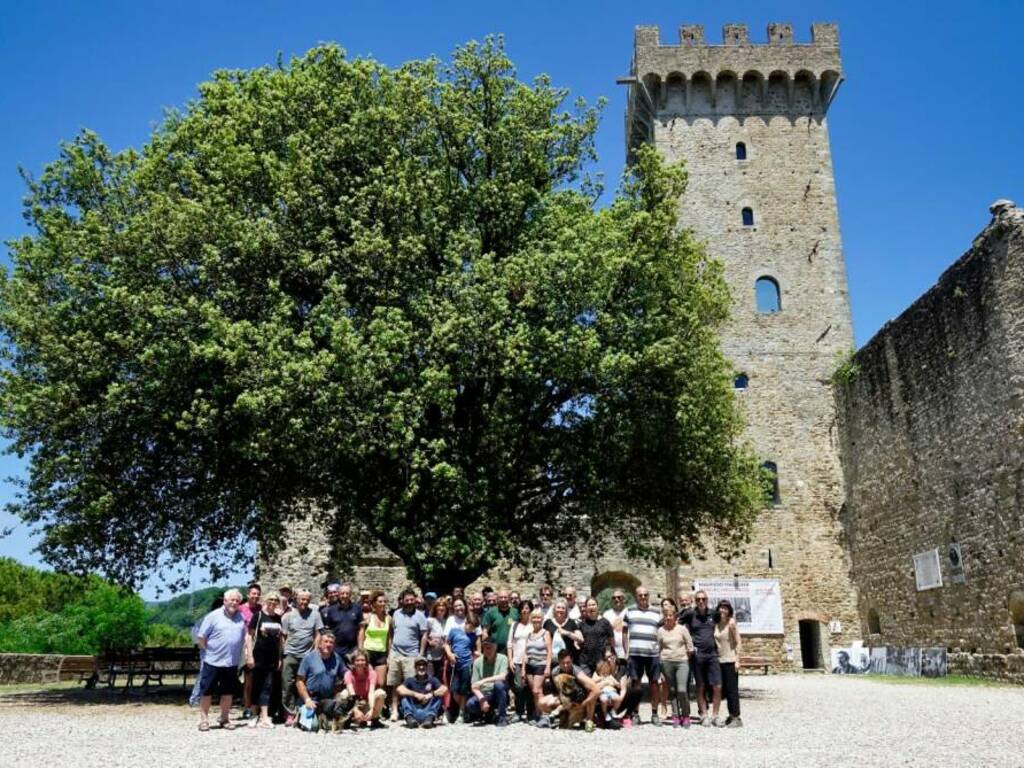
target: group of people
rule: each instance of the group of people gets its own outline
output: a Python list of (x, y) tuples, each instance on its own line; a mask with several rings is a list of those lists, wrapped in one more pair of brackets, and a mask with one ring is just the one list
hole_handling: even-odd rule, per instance
[[(731, 604), (725, 599), (710, 607), (705, 591), (686, 592), (652, 607), (647, 587), (635, 589), (635, 604), (628, 604), (625, 590), (613, 590), (611, 607), (601, 613), (595, 596), (578, 602), (575, 588), (566, 588), (557, 600), (551, 586), (542, 586), (535, 600), (510, 590), (488, 588), (468, 595), (458, 588), (443, 596), (404, 589), (394, 605), (381, 590), (354, 595), (350, 584), (329, 583), (316, 605), (310, 590), (282, 587), (267, 596), (256, 583), (249, 585), (247, 599), (232, 588), (193, 630), (203, 660), (192, 698), (200, 707), (200, 730), (207, 731), (213, 697), (219, 696), (219, 727), (236, 728), (229, 716), (235, 697), (243, 695), (243, 716), (253, 728), (272, 728), (276, 722), (308, 729), (383, 728), (386, 721), (403, 721), (407, 727), (431, 728), (442, 723), (488, 723), (500, 727), (517, 720), (543, 727), (620, 729), (638, 724), (643, 679), (647, 680), (652, 710), (651, 725), (691, 726), (691, 685), (695, 690), (697, 720), (703, 726), (741, 727), (738, 680), (741, 639)], [(718, 715), (724, 695), (728, 717)]]

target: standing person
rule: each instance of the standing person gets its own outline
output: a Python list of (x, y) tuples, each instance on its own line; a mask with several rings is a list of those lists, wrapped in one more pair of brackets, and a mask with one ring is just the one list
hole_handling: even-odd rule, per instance
[[(716, 618), (708, 607), (708, 596), (703, 589), (694, 594), (695, 608), (683, 614), (679, 622), (689, 630), (695, 649), (693, 660), (693, 668), (696, 685), (696, 696), (702, 726), (723, 726), (718, 717), (721, 698), (721, 671), (715, 637)], [(712, 715), (707, 714), (707, 701), (705, 693), (708, 686), (712, 691)]]
[(680, 725), (686, 728), (690, 727), (690, 709), (688, 696), (689, 660), (694, 651), (693, 642), (686, 627), (678, 623), (674, 603), (671, 610), (663, 610), (663, 625), (657, 633), (661, 670), (667, 685), (672, 714), (670, 721), (672, 725)]
[(432, 615), (434, 605), (438, 599), (437, 592), (429, 591), (423, 594), (423, 613), (428, 617)]
[(606, 649), (613, 647), (614, 643), (614, 631), (610, 623), (598, 614), (598, 601), (591, 596), (584, 603), (582, 618), (577, 622), (579, 630), (583, 638), (578, 657), (579, 665), (588, 676), (592, 676), (596, 670), (598, 663), (602, 661)]
[[(670, 718), (671, 708), (669, 701), (669, 686), (662, 666), (657, 686), (651, 692), (652, 709), (657, 701), (657, 711), (662, 720)], [(678, 618), (678, 611), (675, 601), (667, 597), (661, 600), (660, 604), (661, 614), (663, 618), (662, 625), (664, 627), (664, 617), (671, 613)]]
[(497, 594), (493, 588), (489, 586), (485, 586), (482, 591), (483, 603), (485, 613), (488, 608), (494, 607), (497, 603)]
[[(189, 703), (190, 707), (195, 707), (199, 705), (201, 697), (202, 667), (205, 657), (205, 649), (198, 643), (198, 633), (206, 614), (203, 614), (200, 618), (196, 620), (190, 629), (190, 634), (193, 644), (199, 647), (199, 671), (190, 694)], [(224, 600), (222, 594), (214, 598), (210, 607), (207, 613), (218, 610), (223, 607)]]
[(519, 612), (510, 605), (509, 591), (502, 589), (495, 594), (495, 605), (487, 609), (482, 617), (481, 626), (485, 637), (493, 637), (499, 653), (504, 654), (508, 653), (508, 640), (511, 627), (519, 618)]
[(718, 618), (715, 625), (714, 633), (722, 680), (722, 693), (726, 699), (728, 715), (725, 725), (729, 727), (742, 727), (738, 686), (738, 675), (740, 664), (741, 637), (734, 614), (731, 602), (727, 600), (720, 600), (717, 607)]
[(200, 731), (209, 731), (208, 717), (213, 695), (220, 695), (220, 726), (227, 730), (234, 730), (236, 725), (229, 720), (232, 699), (239, 692), (238, 667), (250, 638), (243, 618), (238, 609), (243, 597), (237, 589), (230, 589), (224, 593), (223, 608), (212, 611), (205, 616), (197, 633), (197, 644), (205, 653), (200, 680)]
[(541, 609), (545, 620), (551, 617), (551, 611), (553, 607), (553, 603), (554, 591), (550, 584), (543, 584), (539, 590), (539, 601), (537, 607)]
[(454, 605), (454, 601), (458, 599), (465, 599), (465, 595), (464, 588), (460, 586), (452, 587), (451, 596), (452, 602)]
[(450, 692), (453, 704), (450, 708), (449, 717), (454, 721), (462, 722), (465, 718), (464, 714), (466, 699), (471, 693), (471, 683), (474, 661), (479, 652), (479, 642), (477, 618), (473, 615), (467, 615), (461, 625), (453, 625), (447, 630), (445, 651), (451, 670)]
[(297, 600), (291, 586), (287, 585), (282, 585), (277, 590), (281, 606), (281, 610), (280, 611), (282, 615), (286, 613), (297, 606)]
[(465, 621), (468, 611), (467, 602), (461, 597), (453, 597), (451, 604), (451, 610), (449, 615), (445, 622), (444, 630), (447, 637), (453, 627), (461, 627)]
[(507, 679), (508, 675), (508, 656), (497, 653), (497, 647), (493, 638), (486, 637), (481, 641), (482, 655), (473, 662), (471, 684), (472, 696), (466, 701), (466, 716), (470, 720), (490, 721), (501, 727), (508, 725), (507, 711), (508, 695)]
[(386, 688), (388, 661), (388, 650), (391, 644), (392, 628), (392, 616), (387, 613), (387, 598), (384, 592), (377, 590), (370, 594), (372, 610), (367, 617), (362, 650), (366, 652), (369, 664), (375, 671), (378, 685)]
[(284, 615), (281, 622), (283, 707), (287, 717), (285, 726), (293, 725), (298, 707), (296, 681), (297, 673), (303, 659), (316, 645), (323, 627), (323, 623), (319, 610), (311, 606), (311, 591), (302, 588), (296, 593), (297, 606)]
[[(252, 634), (254, 623), (254, 619), (262, 610), (261, 598), (262, 590), (259, 583), (253, 582), (247, 586), (247, 600), (240, 605), (239, 611), (243, 617), (248, 631)], [(242, 718), (247, 720), (253, 716), (253, 670), (246, 667), (243, 670), (243, 707)]]
[[(526, 678), (533, 700), (533, 711), (537, 716), (540, 712), (540, 703), (543, 696), (543, 685), (552, 665), (552, 639), (550, 633), (543, 627), (544, 615), (542, 610), (538, 607), (529, 612), (530, 631), (526, 638), (524, 658), (522, 664), (522, 675)], [(539, 724), (549, 725), (549, 721)], [(541, 719), (547, 719), (545, 714)]]
[(552, 611), (552, 616), (545, 621), (543, 626), (552, 636), (552, 649), (555, 659), (560, 651), (567, 648), (575, 659), (579, 651), (579, 647), (583, 641), (583, 637), (579, 630), (577, 622), (568, 617), (566, 602), (560, 598), (554, 605)]
[(575, 587), (570, 586), (563, 589), (563, 597), (566, 603), (567, 614), (570, 619), (577, 621), (582, 617), (582, 612), (580, 607), (577, 603), (577, 591)]
[(623, 590), (616, 588), (612, 594), (612, 607), (604, 612), (603, 617), (612, 626), (614, 647), (616, 658), (616, 671), (619, 676), (624, 675), (626, 668), (627, 650), (623, 641), (624, 636), (626, 611), (627, 611), (626, 596)]
[(316, 712), (320, 716), (321, 729), (325, 730), (326, 721), (335, 721), (344, 714), (346, 705), (343, 700), (345, 665), (339, 654), (335, 650), (335, 639), (333, 633), (325, 631), (320, 634), (315, 647), (303, 656), (296, 674), (296, 686), (299, 696), (305, 707)]
[(264, 601), (263, 610), (254, 615), (250, 631), (252, 636), (251, 651), (247, 660), (252, 662), (252, 694), (254, 702), (259, 706), (259, 717), (250, 720), (250, 727), (272, 728), (271, 713), (271, 705), (273, 698), (274, 681), (281, 667), (281, 622), (276, 613), (278, 602), (278, 596), (269, 594)]
[(469, 599), (469, 611), (474, 614), (478, 622), (482, 620), (483, 613), (485, 609), (484, 602), (484, 595), (480, 592), (474, 592)]
[(427, 621), (428, 627), (427, 633), (426, 656), (431, 665), (431, 674), (445, 681), (444, 666), (445, 657), (444, 650), (446, 635), (445, 628), (449, 617), (448, 604), (444, 599), (438, 599), (433, 602)]
[(420, 656), (414, 662), (415, 674), (396, 688), (400, 698), (400, 712), (408, 727), (432, 728), (440, 718), (443, 710), (443, 699), (447, 692), (447, 687), (431, 673), (428, 658)]
[(528, 600), (520, 602), (518, 608), (518, 619), (508, 633), (507, 650), (513, 682), (515, 714), (518, 719), (524, 721), (532, 721), (534, 710), (530, 685), (525, 671), (526, 657), (526, 644), (532, 629), (530, 615), (533, 609), (533, 604)]
[(359, 601), (364, 617), (373, 612), (373, 608), (371, 598), (371, 590), (362, 590), (360, 593), (360, 597)]
[(417, 657), (424, 656), (428, 634), (428, 623), (425, 615), (417, 609), (417, 596), (415, 590), (406, 587), (399, 595), (400, 607), (392, 616), (392, 639), (388, 658), (386, 683), (391, 691), (392, 720), (397, 720), (399, 711), (399, 699), (397, 688), (406, 680), (415, 676), (415, 662)]
[(350, 584), (332, 584), (327, 587), (328, 603), (321, 611), (321, 616), (324, 627), (336, 636), (336, 650), (345, 660), (349, 660), (352, 653), (362, 645), (362, 638), (364, 618), (361, 605), (352, 601), (353, 591)]
[[(636, 589), (637, 604), (627, 610), (626, 625), (629, 676), (633, 687), (638, 688), (642, 685), (642, 678), (646, 674), (651, 694), (652, 708), (651, 725), (661, 725), (656, 703), (656, 688), (660, 675), (660, 668), (657, 643), (657, 631), (662, 619), (661, 613), (650, 605), (648, 588), (641, 586)], [(639, 711), (635, 715), (639, 722)]]
[(368, 725), (372, 729), (385, 727), (380, 720), (387, 693), (379, 684), (377, 673), (370, 664), (367, 654), (361, 650), (353, 652), (351, 668), (345, 673), (344, 681), (349, 699), (352, 704), (350, 723), (356, 727)]

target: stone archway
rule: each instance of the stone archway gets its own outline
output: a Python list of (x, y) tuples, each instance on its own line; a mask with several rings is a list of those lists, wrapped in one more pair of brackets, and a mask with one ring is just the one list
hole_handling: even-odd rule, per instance
[(590, 594), (598, 600), (599, 609), (602, 613), (611, 606), (610, 596), (612, 591), (617, 588), (627, 593), (627, 604), (635, 604), (635, 591), (641, 584), (641, 580), (631, 573), (624, 571), (606, 571), (592, 576), (590, 587)]

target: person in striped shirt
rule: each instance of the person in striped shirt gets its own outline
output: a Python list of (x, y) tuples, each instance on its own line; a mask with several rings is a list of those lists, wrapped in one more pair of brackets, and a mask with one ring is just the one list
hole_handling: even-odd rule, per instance
[[(626, 611), (624, 635), (624, 644), (627, 648), (629, 675), (632, 687), (639, 688), (644, 674), (646, 674), (649, 686), (653, 689), (660, 679), (660, 669), (657, 632), (662, 620), (661, 612), (650, 605), (650, 596), (647, 587), (639, 586), (636, 591), (637, 604)], [(655, 708), (651, 720), (652, 725), (660, 725), (660, 719)]]

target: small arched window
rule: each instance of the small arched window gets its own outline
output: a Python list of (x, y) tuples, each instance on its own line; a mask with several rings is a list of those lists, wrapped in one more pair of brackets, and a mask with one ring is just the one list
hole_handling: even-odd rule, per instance
[(771, 277), (764, 276), (757, 279), (755, 285), (756, 304), (758, 313), (777, 313), (781, 311), (781, 306), (780, 291), (778, 283)]
[(735, 147), (736, 157), (737, 160), (747, 160), (747, 150), (746, 146), (744, 142), (738, 142)]
[(744, 373), (740, 373), (735, 377), (734, 382), (734, 388), (738, 390), (745, 390), (748, 386), (749, 381), (749, 377)]
[(743, 226), (747, 226), (750, 227), (754, 226), (754, 216), (752, 208), (748, 207), (744, 207), (741, 212)]
[(766, 461), (761, 466), (765, 473), (766, 487), (766, 502), (774, 506), (781, 504), (781, 499), (779, 486), (777, 465), (774, 462)]

